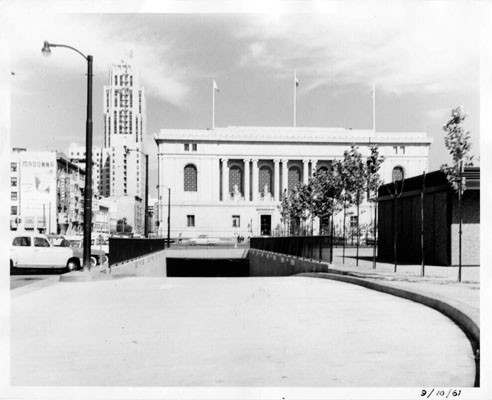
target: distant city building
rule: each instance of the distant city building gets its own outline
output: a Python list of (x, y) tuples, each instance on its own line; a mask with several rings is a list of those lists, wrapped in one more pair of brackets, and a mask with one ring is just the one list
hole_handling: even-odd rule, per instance
[(83, 203), (84, 171), (77, 165), (68, 161), (66, 157), (55, 151), (30, 152), (25, 149), (14, 148), (11, 155), (10, 180), (10, 197), (11, 201), (10, 214), (10, 223), (11, 229), (36, 229), (48, 233), (76, 233), (82, 231), (83, 215)]
[[(92, 153), (92, 173), (93, 193), (96, 195), (100, 195), (107, 198), (109, 195), (108, 179), (107, 178), (109, 174), (109, 149), (100, 148), (100, 147), (93, 146)], [(71, 162), (73, 162), (81, 167), (85, 170), (86, 152), (85, 146), (79, 145), (76, 143), (71, 143), (68, 150), (68, 155)]]
[(111, 233), (122, 233), (118, 231), (118, 221), (124, 220), (125, 227), (128, 228), (129, 233), (144, 235), (144, 202), (136, 196), (118, 196), (110, 199), (115, 202), (116, 206), (115, 213), (111, 216), (116, 220), (116, 224), (112, 228)]
[(157, 224), (158, 218), (157, 219), (158, 207), (158, 202), (157, 198), (149, 198), (148, 203), (148, 223), (149, 235), (152, 236), (156, 235), (157, 233), (158, 228)]
[(104, 87), (104, 101), (103, 105), (104, 113), (104, 147), (109, 150), (110, 160), (110, 168), (109, 195), (114, 196), (136, 196), (143, 199), (145, 192), (145, 158), (143, 144), (143, 139), (146, 133), (146, 105), (144, 89), (141, 85), (138, 73), (134, 71), (131, 65), (125, 62), (111, 66), (109, 76), (109, 85)]
[[(167, 188), (171, 188), (171, 236), (176, 237), (180, 234), (185, 237), (207, 234), (223, 237), (241, 235), (245, 237), (257, 235), (270, 235), (278, 233), (284, 228), (279, 209), (282, 194), (301, 183), (306, 183), (315, 171), (326, 168), (335, 160), (343, 158), (343, 153), (353, 144), (357, 146), (364, 157), (369, 155), (369, 145), (379, 145), (380, 154), (386, 158), (379, 172), (384, 182), (391, 182), (393, 173), (400, 172), (406, 177), (414, 176), (428, 170), (428, 160), (431, 141), (425, 133), (384, 133), (371, 130), (349, 130), (341, 128), (239, 127), (229, 127), (210, 130), (181, 130), (163, 129), (154, 137), (158, 148), (158, 220), (160, 236), (166, 236), (167, 202), (168, 197)], [(372, 219), (371, 206), (366, 204), (361, 207), (360, 220), (369, 223)], [(354, 221), (347, 217), (347, 224)]]
[[(45, 233), (69, 235), (83, 234), (83, 228), (85, 171), (82, 167), (85, 163), (72, 162), (62, 153), (54, 151), (29, 151), (25, 149), (14, 148), (11, 155), (10, 176), (10, 226), (11, 230), (23, 229), (28, 230), (37, 230)], [(115, 212), (115, 203), (94, 194), (92, 202), (92, 233), (110, 234), (111, 211)]]
[[(136, 209), (143, 214), (136, 219), (137, 223), (133, 226), (136, 233), (143, 234), (144, 228), (139, 221), (144, 219), (144, 207), (139, 204), (144, 204), (146, 179), (145, 160), (145, 153), (143, 142), (146, 132), (146, 102), (144, 89), (141, 85), (139, 75), (128, 62), (122, 61), (121, 63), (112, 65), (109, 74), (109, 85), (104, 86), (103, 111), (104, 127), (104, 148), (100, 165), (101, 176), (100, 181), (100, 195), (114, 198), (118, 205), (123, 204), (125, 209)], [(121, 197), (129, 197), (129, 199), (117, 200)], [(132, 207), (127, 207), (128, 203), (133, 203)], [(134, 219), (128, 215), (127, 219)]]

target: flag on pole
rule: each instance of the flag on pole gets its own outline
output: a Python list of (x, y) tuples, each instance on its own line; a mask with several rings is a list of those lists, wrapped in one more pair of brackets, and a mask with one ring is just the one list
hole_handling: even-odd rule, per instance
[(297, 78), (297, 74), (295, 69), (294, 74), (294, 84), (295, 82), (294, 89), (294, 100), (293, 119), (293, 126), (296, 127), (296, 97), (297, 88), (299, 85), (299, 81)]
[(375, 133), (376, 129), (376, 106), (375, 102), (376, 98), (376, 92), (375, 94), (376, 88), (375, 82), (373, 82), (372, 89), (372, 94), (373, 112), (373, 130)]
[(217, 84), (215, 80), (213, 80), (213, 89), (218, 92), (220, 91)]

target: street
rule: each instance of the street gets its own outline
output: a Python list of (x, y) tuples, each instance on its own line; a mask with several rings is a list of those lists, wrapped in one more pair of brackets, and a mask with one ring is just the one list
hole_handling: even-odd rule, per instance
[(13, 274), (10, 275), (10, 290), (16, 289), (21, 287), (48, 280), (58, 280), (59, 276), (65, 273), (57, 269), (41, 270), (25, 269), (27, 270), (23, 270), (17, 271)]

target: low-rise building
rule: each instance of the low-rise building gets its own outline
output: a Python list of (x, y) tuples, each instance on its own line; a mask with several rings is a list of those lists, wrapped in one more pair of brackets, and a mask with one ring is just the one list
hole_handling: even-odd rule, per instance
[[(400, 263), (421, 264), (423, 255), (425, 264), (446, 266), (459, 264), (459, 212), (458, 193), (453, 190), (443, 171), (435, 171), (424, 175), (417, 176), (392, 184), (384, 185), (379, 189), (378, 204), (378, 258), (385, 261), (395, 262), (395, 240), (396, 242), (396, 260)], [(462, 265), (480, 265), (480, 168), (464, 168), (465, 185), (461, 201), (462, 229)]]

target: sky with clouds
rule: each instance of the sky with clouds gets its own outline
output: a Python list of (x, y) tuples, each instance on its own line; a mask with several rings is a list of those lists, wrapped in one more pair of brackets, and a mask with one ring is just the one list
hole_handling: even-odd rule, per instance
[(449, 118), (452, 108), (462, 104), (469, 114), (464, 127), (472, 132), (473, 152), (479, 156), (480, 114), (480, 10), (468, 1), (423, 2), (419, 1), (332, 2), (312, 1), (309, 7), (290, 9), (278, 1), (273, 9), (223, 13), (220, 7), (213, 7), (207, 12), (163, 13), (142, 6), (129, 13), (125, 2), (73, 12), (54, 3), (42, 8), (33, 2), (18, 3), (10, 8), (7, 30), (10, 52), (11, 146), (40, 150), (66, 150), (71, 142), (85, 143), (86, 63), (79, 55), (64, 49), (54, 49), (50, 58), (41, 56), (42, 41), (68, 44), (94, 57), (94, 144), (102, 144), (102, 112), (103, 86), (107, 84), (109, 66), (124, 59), (131, 60), (140, 73), (147, 97), (147, 148), (150, 155), (151, 174), (156, 171), (156, 150), (152, 135), (162, 128), (210, 128), (212, 121), (212, 79), (216, 80), (220, 90), (216, 98), (215, 126), (291, 126), (293, 122), (293, 79), (295, 70), (300, 83), (297, 93), (297, 125), (371, 129), (372, 125), (372, 82), (376, 84), (376, 127), (378, 131), (397, 132), (425, 131), (433, 140), (430, 165), (432, 170), (449, 161), (443, 142), (442, 127)]

